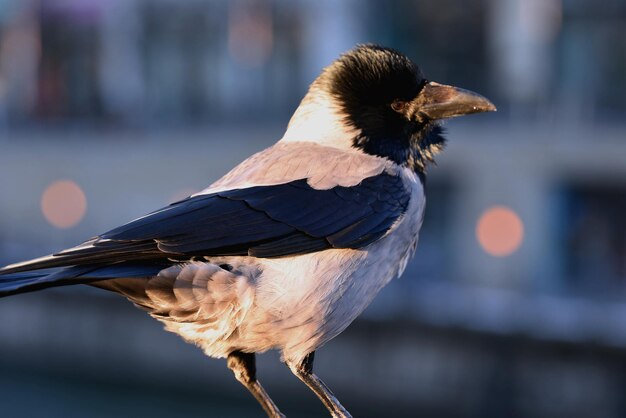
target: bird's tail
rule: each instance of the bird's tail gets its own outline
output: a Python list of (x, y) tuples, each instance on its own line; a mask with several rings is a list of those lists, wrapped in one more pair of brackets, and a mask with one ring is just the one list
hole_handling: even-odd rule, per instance
[(124, 262), (112, 264), (95, 264), (69, 267), (58, 269), (4, 274), (0, 273), (0, 297), (23, 293), (53, 287), (68, 285), (91, 283), (120, 277), (135, 278), (143, 278), (155, 276), (159, 271), (171, 266), (172, 262), (161, 261), (157, 262)]
[[(32, 287), (42, 279), (46, 277), (49, 273), (39, 272), (26, 272), (24, 273), (17, 273), (0, 276), (0, 296), (6, 296), (18, 293), (20, 293), (20, 289), (25, 289), (29, 287)], [(36, 290), (34, 287), (32, 290)]]

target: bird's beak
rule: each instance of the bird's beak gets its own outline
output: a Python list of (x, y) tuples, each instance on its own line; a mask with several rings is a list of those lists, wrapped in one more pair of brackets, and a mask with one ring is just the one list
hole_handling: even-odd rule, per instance
[(471, 91), (447, 85), (443, 85), (435, 82), (428, 82), (414, 100), (418, 113), (432, 120), (448, 118), (475, 113), (496, 111), (494, 104), (484, 97)]

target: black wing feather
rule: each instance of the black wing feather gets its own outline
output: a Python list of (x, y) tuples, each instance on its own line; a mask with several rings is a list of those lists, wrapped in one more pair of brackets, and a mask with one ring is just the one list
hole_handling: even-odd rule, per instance
[(361, 248), (374, 242), (384, 235), (406, 210), (410, 196), (400, 176), (383, 173), (364, 179), (360, 184), (349, 187), (338, 186), (325, 190), (314, 189), (304, 179), (278, 185), (243, 188), (192, 197), (173, 204), (108, 232), (83, 245), (47, 258), (0, 270), (0, 274), (46, 268), (88, 264), (96, 264), (145, 260), (186, 259), (193, 256), (249, 255), (259, 257), (276, 257), (313, 252), (331, 248)]

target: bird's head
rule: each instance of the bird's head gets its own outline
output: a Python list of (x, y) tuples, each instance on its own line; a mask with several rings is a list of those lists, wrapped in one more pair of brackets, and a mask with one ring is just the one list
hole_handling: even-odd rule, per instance
[(401, 165), (408, 166), (419, 172), (424, 172), (427, 163), (432, 162), (435, 154), (442, 149), (445, 141), (439, 120), (478, 112), (495, 111), (495, 106), (486, 98), (470, 91), (429, 81), (422, 74), (419, 68), (406, 56), (395, 50), (374, 45), (360, 45), (341, 56), (323, 71), (313, 83), (292, 119), (285, 137), (288, 140), (307, 140), (338, 147), (356, 149), (369, 154), (387, 158)]

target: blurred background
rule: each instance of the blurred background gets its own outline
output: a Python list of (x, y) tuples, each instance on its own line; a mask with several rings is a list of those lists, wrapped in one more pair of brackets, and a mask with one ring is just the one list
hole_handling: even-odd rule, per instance
[[(400, 49), (418, 62), (429, 79), (469, 88), (491, 98), (500, 111), (447, 122), (449, 145), (428, 177), (428, 209), (416, 256), (401, 279), (392, 282), (358, 321), (316, 355), (316, 369), (356, 417), (626, 417), (626, 39), (626, 3), (622, 0), (397, 0), (235, 0), (0, 0), (0, 265), (58, 251), (201, 189), (246, 157), (278, 140), (310, 81), (339, 54), (360, 42), (374, 42)], [(0, 390), (4, 417), (262, 417), (262, 411), (226, 369), (224, 360), (208, 359), (121, 298), (83, 286), (0, 299)], [(295, 417), (327, 416), (320, 403), (279, 362), (274, 352), (259, 357), (259, 376), (284, 412)]]

